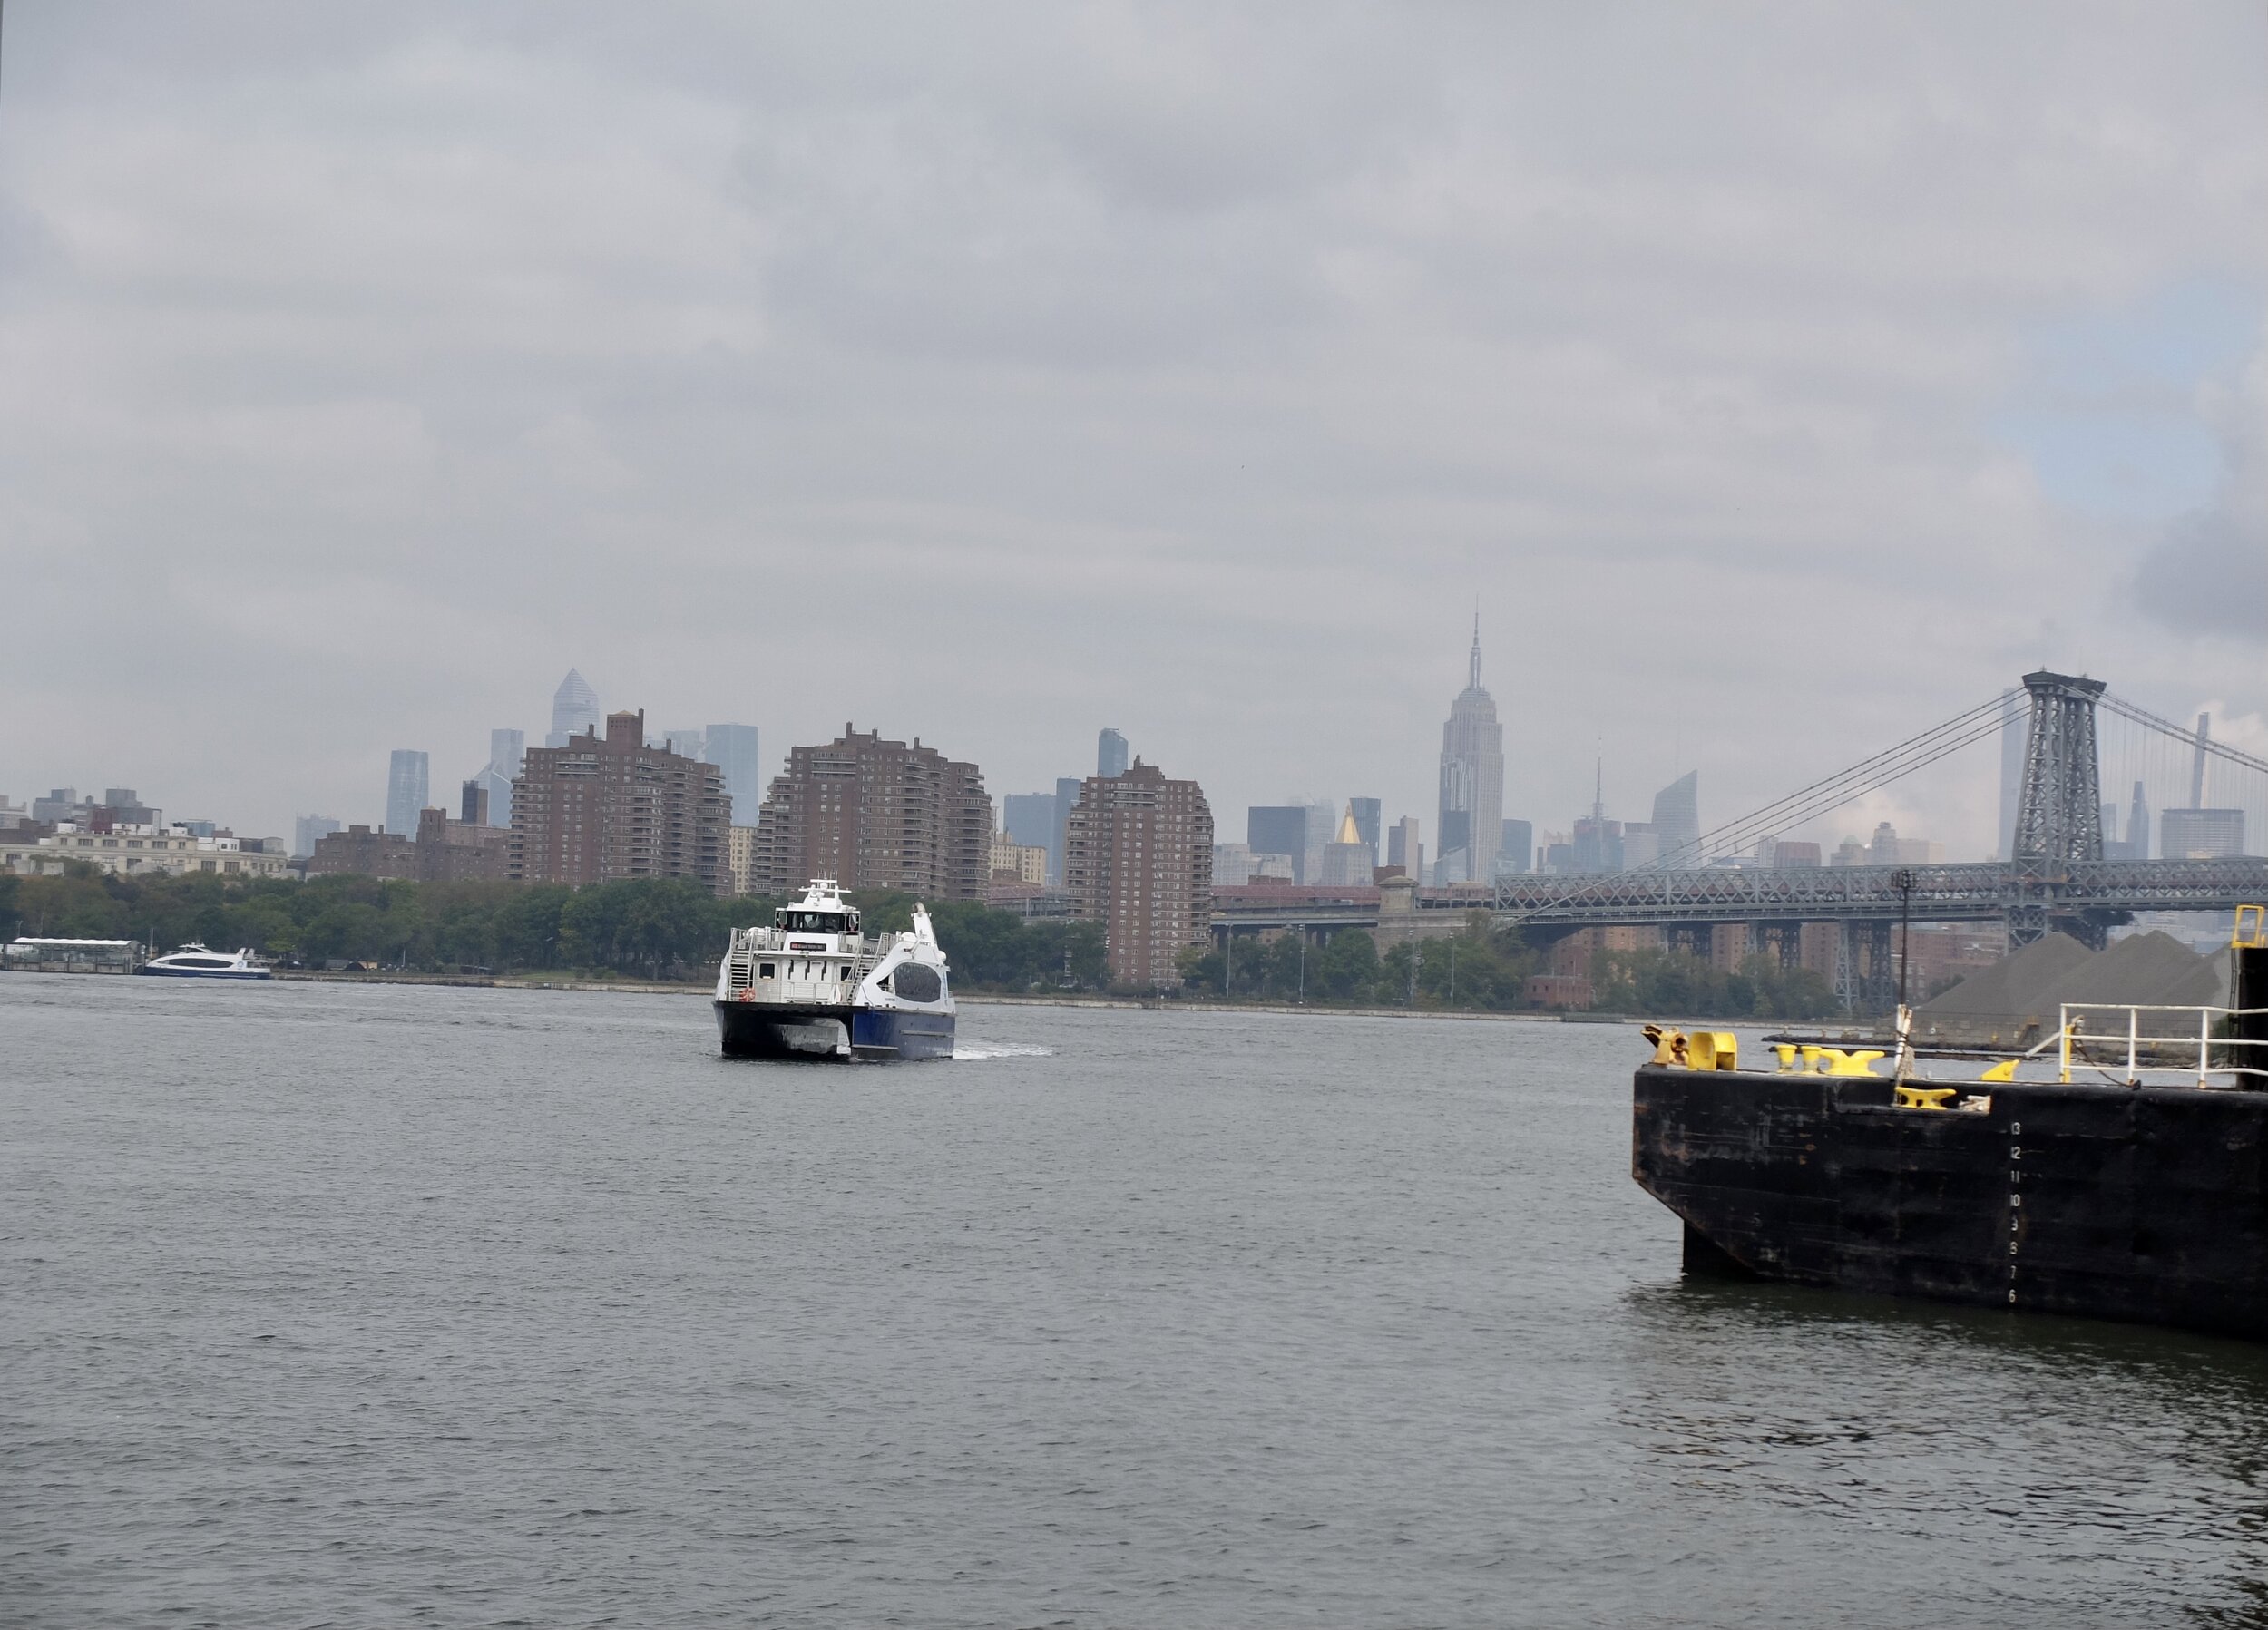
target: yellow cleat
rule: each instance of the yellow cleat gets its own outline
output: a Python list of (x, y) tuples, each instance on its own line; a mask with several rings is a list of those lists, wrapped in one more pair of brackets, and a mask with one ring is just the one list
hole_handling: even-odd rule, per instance
[(1901, 1084), (1894, 1088), (1894, 1107), (1941, 1110), (1948, 1108), (1948, 1101), (1955, 1095), (1956, 1088), (1923, 1088)]

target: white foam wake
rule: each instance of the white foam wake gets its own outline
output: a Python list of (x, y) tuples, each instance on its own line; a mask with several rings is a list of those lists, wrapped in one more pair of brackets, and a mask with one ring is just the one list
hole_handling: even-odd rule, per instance
[(973, 1039), (957, 1040), (952, 1057), (957, 1061), (1017, 1058), (1054, 1056), (1056, 1049), (1043, 1046), (989, 1042)]

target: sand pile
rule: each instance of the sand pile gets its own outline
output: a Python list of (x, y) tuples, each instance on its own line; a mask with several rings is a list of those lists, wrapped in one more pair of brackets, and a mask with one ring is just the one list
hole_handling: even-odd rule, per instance
[[(1916, 1008), (1918, 1035), (1960, 1042), (2012, 1044), (2053, 1031), (2063, 1002), (2098, 1002), (2142, 1005), (2220, 1005), (2227, 1000), (2225, 960), (2198, 956), (2164, 932), (2151, 932), (2123, 939), (2097, 954), (2060, 932), (2048, 934)], [(2111, 1017), (2099, 1015), (2097, 1030)]]

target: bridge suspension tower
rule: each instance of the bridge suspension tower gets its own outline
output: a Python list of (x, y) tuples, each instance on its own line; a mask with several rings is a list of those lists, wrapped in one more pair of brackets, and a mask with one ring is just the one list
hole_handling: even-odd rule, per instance
[[(2022, 899), (2010, 909), (2009, 928), (2011, 944), (2029, 943), (2048, 932), (2050, 899), (2076, 866), (2102, 862), (2104, 852), (2096, 723), (2096, 704), (2106, 689), (2106, 682), (2039, 670), (2023, 676), (2030, 707), (2011, 855), (2021, 880)], [(2084, 922), (2085, 937), (2099, 949), (2106, 925), (2090, 921)]]

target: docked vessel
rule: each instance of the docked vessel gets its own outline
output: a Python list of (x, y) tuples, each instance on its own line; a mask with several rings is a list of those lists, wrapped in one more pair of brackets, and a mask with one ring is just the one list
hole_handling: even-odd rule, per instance
[(1773, 1069), (1742, 1069), (1730, 1034), (1648, 1030), (1657, 1050), (1634, 1080), (1633, 1177), (1683, 1220), (1686, 1269), (1876, 1293), (2177, 1326), (2268, 1340), (2268, 940), (2238, 945), (2229, 1008), (2065, 1008), (2058, 1031), (2026, 1059), (2009, 1059), (1965, 1080), (1931, 1079), (1916, 1069), (1911, 1049), (1853, 1050), (1782, 1044)]
[(838, 1058), (885, 1060), (949, 1058), (953, 1045), (955, 1013), (947, 963), (924, 906), (914, 905), (911, 930), (870, 937), (861, 933), (858, 911), (844, 897), (834, 879), (816, 879), (797, 902), (776, 911), (773, 924), (735, 931), (720, 968), (714, 1005), (724, 1054), (736, 1057)]
[(270, 962), (247, 948), (230, 953), (212, 951), (200, 943), (191, 943), (165, 955), (151, 959), (135, 971), (140, 974), (162, 977), (233, 980), (267, 980), (272, 978)]

